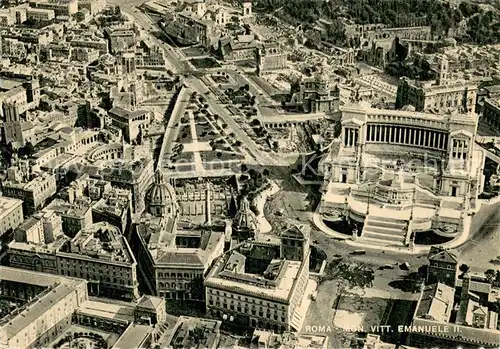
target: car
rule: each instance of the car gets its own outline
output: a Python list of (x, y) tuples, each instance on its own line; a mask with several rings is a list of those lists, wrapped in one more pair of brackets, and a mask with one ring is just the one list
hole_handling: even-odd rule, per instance
[(400, 264), (400, 266), (399, 266), (401, 270), (406, 270), (406, 271), (410, 269), (410, 264), (407, 262)]

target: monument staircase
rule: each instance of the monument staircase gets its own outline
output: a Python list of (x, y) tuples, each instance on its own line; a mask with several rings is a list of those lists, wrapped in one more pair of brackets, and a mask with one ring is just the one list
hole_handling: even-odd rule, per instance
[(361, 236), (358, 239), (358, 241), (381, 246), (404, 246), (408, 222), (406, 219), (389, 217), (390, 214), (388, 210), (388, 216), (385, 216), (370, 214), (365, 218), (364, 224)]

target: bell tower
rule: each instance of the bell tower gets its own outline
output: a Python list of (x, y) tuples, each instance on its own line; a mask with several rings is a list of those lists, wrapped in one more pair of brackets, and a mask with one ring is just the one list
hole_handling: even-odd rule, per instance
[(243, 5), (243, 16), (248, 17), (252, 16), (253, 15), (252, 8), (252, 0), (243, 0), (242, 7)]

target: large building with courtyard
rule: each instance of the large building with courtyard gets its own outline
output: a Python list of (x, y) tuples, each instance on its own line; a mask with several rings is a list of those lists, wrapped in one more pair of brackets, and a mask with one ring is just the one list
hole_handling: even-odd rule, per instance
[(268, 242), (246, 242), (226, 252), (216, 263), (205, 280), (206, 304), (206, 313), (218, 319), (230, 321), (242, 327), (263, 328), (279, 332), (294, 330), (300, 330), (307, 310), (308, 304), (305, 300), (309, 283), (309, 231), (304, 226), (291, 226), (280, 234), (280, 240), (277, 244)]
[[(8, 255), (10, 266), (21, 269), (37, 271), (71, 277), (76, 277), (88, 280), (89, 294), (94, 295), (129, 300), (133, 300), (139, 297), (136, 269), (137, 263), (125, 237), (121, 233), (118, 227), (113, 226), (106, 222), (96, 223), (78, 232), (74, 237), (70, 238), (62, 233), (61, 219), (55, 220), (54, 224), (45, 224), (47, 212), (41, 218), (29, 218), (24, 225), (16, 231), (15, 240), (9, 244)], [(38, 225), (39, 229), (34, 229)]]
[(483, 191), (484, 181), (483, 171), (485, 158), (483, 150), (474, 143), (477, 126), (477, 115), (473, 113), (426, 114), (412, 110), (388, 110), (373, 108), (362, 102), (345, 105), (341, 109), (342, 134), (339, 141), (333, 142), (327, 155), (322, 159), (320, 168), (324, 176), (323, 195), (320, 212), (325, 222), (330, 225), (341, 217), (349, 222), (353, 230), (352, 237), (371, 244), (386, 246), (408, 246), (412, 244), (417, 232), (431, 231), (445, 239), (455, 238), (463, 232), (468, 213), (476, 207), (478, 195)]
[(206, 194), (206, 200), (201, 201), (199, 192), (186, 193), (193, 208), (186, 213), (194, 216), (205, 217), (202, 224), (194, 224), (192, 219), (190, 223), (182, 221), (181, 210), (174, 187), (165, 179), (161, 170), (157, 170), (154, 182), (146, 193), (146, 211), (136, 223), (132, 238), (133, 249), (136, 253), (140, 272), (148, 291), (152, 294), (172, 300), (203, 300), (203, 280), (213, 261), (223, 253), (225, 242), (226, 226), (218, 227), (211, 222), (211, 201), (212, 195), (209, 190)]
[(88, 300), (86, 280), (69, 278), (26, 270), (21, 270), (0, 265), (0, 299), (7, 300), (13, 307), (12, 312), (2, 308), (0, 312), (0, 348), (30, 348), (45, 347), (54, 339), (66, 330), (71, 324), (74, 311), (83, 303)]

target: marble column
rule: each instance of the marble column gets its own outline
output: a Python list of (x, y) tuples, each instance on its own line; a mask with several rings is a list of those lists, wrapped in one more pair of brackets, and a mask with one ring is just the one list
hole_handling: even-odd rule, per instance
[(397, 138), (398, 143), (405, 143), (402, 140), (402, 127), (398, 127), (398, 140)]

